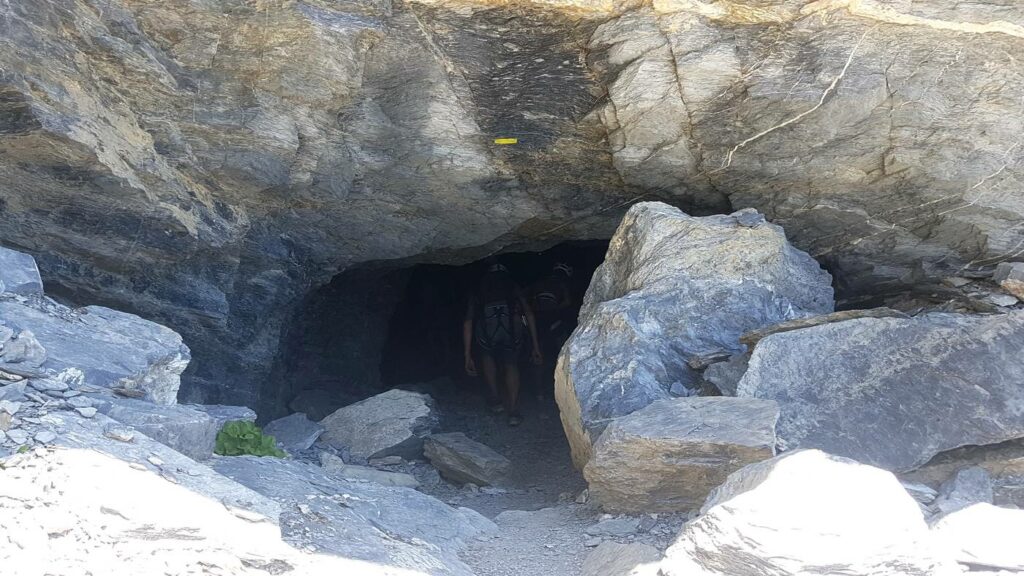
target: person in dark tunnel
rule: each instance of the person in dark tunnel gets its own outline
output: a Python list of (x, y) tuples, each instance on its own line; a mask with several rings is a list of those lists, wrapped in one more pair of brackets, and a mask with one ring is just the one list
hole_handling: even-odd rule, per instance
[(575, 327), (575, 318), (578, 310), (572, 294), (571, 283), (573, 268), (564, 262), (558, 261), (552, 267), (550, 273), (533, 284), (527, 291), (528, 302), (535, 315), (540, 348), (543, 358), (541, 363), (533, 365), (533, 375), (532, 380), (538, 400), (545, 399), (552, 387), (552, 380), (559, 351)]
[[(506, 267), (500, 263), (494, 261), (489, 264), (476, 289), (469, 299), (463, 326), (463, 335), (465, 370), (468, 375), (476, 377), (478, 370), (473, 354), (476, 349), (492, 407), (495, 412), (507, 411), (509, 426), (517, 426), (523, 421), (519, 409), (520, 376), (518, 363), (520, 351), (527, 340), (524, 329), (528, 329), (532, 364), (540, 364), (543, 360), (538, 340), (535, 319), (531, 308)], [(502, 385), (499, 393), (499, 377)]]

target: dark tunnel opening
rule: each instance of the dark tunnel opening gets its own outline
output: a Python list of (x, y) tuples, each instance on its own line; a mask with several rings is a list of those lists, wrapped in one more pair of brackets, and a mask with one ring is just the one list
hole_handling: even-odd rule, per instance
[[(469, 300), (488, 264), (495, 260), (505, 266), (525, 298), (551, 284), (549, 277), (563, 278), (571, 305), (556, 314), (537, 313), (537, 328), (546, 353), (539, 370), (529, 361), (530, 341), (524, 340), (520, 360), (523, 402), (532, 402), (540, 392), (551, 404), (554, 364), (561, 341), (571, 331), (593, 272), (603, 260), (608, 244), (606, 240), (565, 242), (543, 251), (506, 253), (464, 265), (420, 264), (399, 268), (365, 267), (345, 271), (306, 297), (288, 329), (275, 377), (280, 381), (280, 412), (305, 412), (310, 418), (319, 419), (341, 407), (395, 387), (418, 389), (441, 388), (443, 394), (488, 396), (481, 376), (469, 377), (464, 370), (462, 331)], [(567, 331), (564, 320), (552, 329), (552, 325), (564, 317), (572, 322)], [(560, 272), (552, 273), (557, 264), (562, 264)], [(571, 276), (565, 277), (564, 269), (571, 269)]]

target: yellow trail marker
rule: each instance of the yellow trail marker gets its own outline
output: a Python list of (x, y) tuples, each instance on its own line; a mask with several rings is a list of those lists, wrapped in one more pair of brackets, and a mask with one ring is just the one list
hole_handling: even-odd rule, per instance
[(503, 145), (509, 145), (518, 143), (518, 138), (494, 138), (494, 144)]

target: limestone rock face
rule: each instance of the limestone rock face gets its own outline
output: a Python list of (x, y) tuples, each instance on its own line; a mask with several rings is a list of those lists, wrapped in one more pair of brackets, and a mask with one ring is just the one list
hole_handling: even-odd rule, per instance
[(959, 569), (936, 548), (916, 502), (909, 496), (891, 473), (814, 450), (801, 450), (742, 468), (710, 495), (697, 519), (688, 522), (667, 552), (661, 567), (663, 576), (737, 576), (794, 575), (814, 573), (870, 574), (912, 576), (941, 576), (959, 574)]
[(410, 460), (422, 456), (424, 438), (429, 435), (438, 422), (433, 412), (433, 401), (429, 395), (394, 389), (339, 409), (319, 423), (325, 428), (321, 440), (335, 447), (347, 449), (352, 456), (364, 459), (377, 458), (394, 455)]
[(1024, 362), (1018, 352), (1024, 344), (1024, 312), (985, 316), (934, 313), (910, 318), (863, 318), (775, 334), (762, 339), (753, 351), (747, 371), (738, 386), (738, 395), (777, 400), (781, 413), (777, 429), (780, 442), (788, 449), (814, 447), (894, 471), (908, 471), (924, 464), (940, 452), (968, 445), (993, 444), (1024, 436), (1024, 424), (1020, 407), (1024, 401)]
[(712, 397), (693, 397), (661, 400), (612, 422), (596, 442), (593, 457), (584, 469), (591, 496), (606, 510), (614, 512), (655, 512), (686, 511), (698, 509), (711, 491), (724, 481), (729, 474), (745, 466), (774, 456), (775, 438), (774, 427), (779, 414), (775, 402), (746, 398)]
[[(786, 228), (795, 245), (828, 261), (844, 290), (947, 276), (963, 268), (983, 272), (1020, 254), (1024, 115), (1019, 113), (1024, 84), (1017, 57), (1024, 43), (1024, 7), (1004, 0), (909, 2), (823, 2), (548, 0), (524, 3), (462, 2), (456, 6), (434, 1), (341, 3), (315, 0), (231, 6), (186, 0), (37, 0), (0, 6), (0, 37), (6, 39), (0, 84), (0, 239), (38, 256), (46, 281), (77, 301), (98, 301), (169, 324), (197, 353), (183, 390), (186, 402), (243, 404), (284, 413), (281, 380), (267, 378), (290, 316), (307, 291), (358, 263), (416, 257), (423, 261), (464, 262), (510, 245), (608, 236), (626, 205), (640, 198), (669, 200), (699, 214), (753, 207)], [(513, 147), (492, 144), (505, 135), (520, 139)]]
[(611, 242), (605, 262), (597, 270), (586, 293), (577, 328), (561, 351), (556, 372), (556, 398), (576, 466), (582, 468), (590, 458), (594, 441), (608, 423), (660, 399), (669, 398), (674, 383), (696, 390), (700, 375), (686, 363), (689, 358), (720, 352), (736, 353), (745, 351), (737, 339), (749, 330), (800, 317), (830, 312), (833, 307), (830, 277), (811, 257), (789, 245), (781, 228), (759, 220), (750, 226), (740, 222), (744, 214), (692, 217), (662, 203), (642, 203), (631, 207)]
[(489, 447), (471, 439), (461, 432), (455, 433), (434, 434), (427, 438), (424, 447), (424, 454), (433, 466), (445, 477), (460, 483), (470, 482), (479, 485), (492, 485), (500, 483), (511, 462), (506, 458)]
[(7, 292), (24, 295), (43, 294), (43, 284), (35, 260), (31, 255), (0, 247), (0, 292)]

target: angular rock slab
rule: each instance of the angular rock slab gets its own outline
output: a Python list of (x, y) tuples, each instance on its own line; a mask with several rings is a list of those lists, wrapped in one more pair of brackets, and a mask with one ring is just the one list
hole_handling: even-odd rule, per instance
[(909, 471), (924, 464), (940, 452), (967, 445), (992, 444), (1024, 436), (1024, 355), (1024, 310), (1004, 314), (984, 316), (938, 313), (909, 318), (863, 318), (775, 334), (762, 339), (754, 350), (746, 372), (738, 386), (737, 395), (777, 400), (781, 413), (776, 433), (786, 449), (815, 448), (894, 471)]
[(661, 567), (663, 576), (780, 576), (814, 574), (869, 574), (899, 576), (936, 576), (960, 573), (954, 562), (942, 556), (931, 542), (931, 536), (916, 502), (910, 497), (891, 473), (815, 450), (800, 450), (739, 469), (707, 498), (701, 516), (687, 523), (667, 552)]
[(461, 432), (456, 433), (434, 434), (427, 438), (424, 444), (424, 454), (429, 461), (444, 477), (459, 483), (473, 483), (479, 485), (493, 485), (500, 482), (511, 463), (508, 459), (487, 446), (471, 439)]
[(255, 422), (257, 418), (257, 414), (250, 408), (243, 406), (217, 405), (204, 405), (190, 404), (186, 407), (208, 414), (216, 423), (218, 430), (225, 424), (231, 421), (240, 421)]
[(474, 511), (464, 508), (455, 509), (432, 497), (411, 489), (386, 486), (365, 482), (353, 482), (327, 475), (317, 466), (294, 460), (241, 456), (215, 459), (212, 466), (220, 473), (280, 503), (286, 509), (281, 518), (282, 536), (298, 547), (313, 546), (320, 552), (409, 570), (413, 574), (427, 574), (441, 576), (472, 576), (472, 572), (458, 558), (458, 550), (479, 534), (496, 531), (495, 524)]
[(699, 508), (710, 492), (724, 481), (729, 474), (744, 466), (774, 457), (775, 435), (774, 429), (779, 410), (775, 402), (756, 399), (723, 397), (692, 397), (657, 401), (610, 424), (595, 444), (593, 457), (583, 471), (589, 485), (590, 494), (606, 511), (631, 513), (685, 511)]
[(110, 418), (135, 429), (155, 440), (195, 460), (204, 460), (210, 458), (215, 448), (217, 434), (222, 426), (218, 421), (203, 411), (182, 405), (160, 405), (140, 400), (118, 399), (99, 403), (98, 410)]
[(382, 471), (370, 467), (346, 464), (340, 457), (323, 451), (320, 458), (322, 470), (329, 475), (351, 481), (362, 482), (370, 482), (386, 486), (417, 488), (420, 484), (416, 478), (408, 474)]
[(1001, 285), (1000, 286), (1018, 298), (1024, 299), (1024, 262), (1003, 262), (998, 265), (994, 271), (993, 280)]
[(582, 576), (658, 576), (658, 563), (661, 557), (660, 551), (653, 547), (642, 543), (621, 544), (610, 540), (602, 543), (586, 556), (582, 568)]
[(933, 524), (932, 531), (939, 545), (952, 552), (958, 562), (976, 569), (1005, 570), (1024, 572), (1024, 549), (1021, 545), (1021, 536), (1024, 532), (1024, 510), (1001, 508), (985, 503), (977, 503), (947, 515)]
[(790, 246), (781, 227), (765, 222), (747, 222), (746, 212), (697, 218), (661, 203), (639, 203), (630, 208), (611, 241), (604, 263), (595, 272), (580, 312), (579, 325), (562, 350), (557, 364), (555, 395), (576, 466), (581, 470), (592, 455), (592, 444), (611, 420), (639, 409), (658, 399), (670, 398), (673, 384), (696, 390), (700, 382), (700, 374), (685, 362), (689, 358), (721, 353), (737, 354), (746, 351), (737, 339), (745, 332), (797, 318), (833, 311), (831, 277), (808, 255)]
[(309, 449), (324, 432), (324, 427), (320, 424), (311, 420), (304, 413), (296, 413), (270, 422), (263, 428), (263, 432), (274, 437), (278, 444), (291, 454), (295, 454)]
[(50, 302), (35, 306), (25, 305), (9, 300), (0, 299), (0, 318), (6, 326), (16, 331), (30, 330), (46, 351), (46, 359), (41, 365), (42, 369), (60, 372), (68, 368), (76, 368), (84, 374), (84, 383), (104, 387), (120, 387), (141, 390), (149, 401), (164, 404), (175, 404), (181, 376), (191, 357), (189, 350), (177, 333), (166, 327), (130, 314), (94, 305), (75, 310)]
[(367, 459), (395, 455), (414, 460), (422, 455), (424, 438), (429, 435), (438, 422), (433, 412), (433, 400), (429, 395), (394, 389), (337, 410), (319, 423), (326, 429), (321, 439), (336, 448), (346, 448), (353, 457)]
[(23, 295), (43, 295), (43, 283), (34, 258), (28, 254), (0, 247), (0, 293), (7, 292)]

